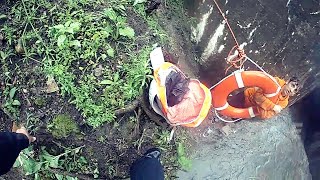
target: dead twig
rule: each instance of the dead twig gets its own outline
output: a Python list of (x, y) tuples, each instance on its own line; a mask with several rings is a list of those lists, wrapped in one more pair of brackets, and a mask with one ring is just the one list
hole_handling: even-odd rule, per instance
[(55, 174), (58, 174), (66, 176), (75, 177), (81, 180), (92, 180), (94, 179), (93, 175), (75, 174), (77, 173), (68, 172), (61, 169), (51, 168), (49, 168), (48, 171)]
[(141, 108), (139, 108), (138, 111), (138, 113), (135, 112), (136, 117), (137, 121), (135, 124), (134, 130), (133, 133), (134, 136), (138, 134), (140, 129), (140, 119), (142, 112)]
[[(116, 110), (115, 113), (117, 115), (119, 115), (131, 112), (134, 111), (140, 104), (140, 106), (150, 119), (151, 120), (155, 122), (158, 125), (166, 129), (168, 128), (168, 125), (165, 123), (161, 122), (163, 118), (150, 110), (149, 109), (146, 101), (144, 97), (145, 97), (145, 93), (141, 96), (140, 96), (135, 100), (124, 108)], [(139, 116), (140, 118), (140, 115)]]

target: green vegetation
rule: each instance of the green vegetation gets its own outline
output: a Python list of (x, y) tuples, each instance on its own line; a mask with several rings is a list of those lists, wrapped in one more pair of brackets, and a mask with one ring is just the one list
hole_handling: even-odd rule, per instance
[(78, 126), (77, 125), (71, 117), (70, 115), (65, 114), (61, 114), (57, 116), (56, 116), (48, 126), (49, 131), (51, 132), (54, 137), (59, 138), (65, 138), (72, 134), (75, 134), (79, 132)]
[(185, 145), (181, 142), (179, 142), (177, 146), (177, 151), (178, 161), (181, 168), (185, 170), (190, 170), (191, 166), (192, 166), (191, 161), (187, 156), (185, 150)]
[[(168, 36), (161, 18), (155, 13), (146, 16), (144, 3), (138, 3), (134, 5), (134, 0), (77, 0), (59, 0), (55, 1), (37, 0), (30, 0), (12, 1), (6, 0), (4, 6), (0, 6), (0, 79), (1, 86), (0, 91), (1, 108), (11, 118), (3, 118), (9, 122), (13, 119), (17, 119), (27, 127), (30, 133), (38, 138), (34, 148), (30, 147), (21, 154), (16, 163), (16, 167), (22, 167), (28, 179), (77, 179), (75, 173), (110, 179), (127, 177), (129, 165), (150, 146), (162, 148), (162, 162), (165, 167), (167, 179), (171, 179), (178, 166), (178, 159), (183, 159), (186, 155), (180, 152), (177, 156), (179, 140), (169, 142), (170, 132), (155, 124), (146, 116), (141, 107), (136, 108), (137, 112), (127, 113), (116, 118), (114, 111), (125, 107), (142, 94), (150, 81), (152, 72), (150, 68), (149, 55), (154, 46), (166, 46), (174, 41)], [(49, 80), (58, 86), (54, 91), (49, 90)], [(76, 122), (72, 117), (81, 117)], [(186, 157), (181, 164), (184, 168)], [(79, 148), (74, 149), (66, 148), (70, 146)], [(84, 143), (87, 148), (81, 148)], [(174, 1), (167, 1), (168, 5)], [(84, 124), (77, 124), (83, 120)]]
[(7, 87), (6, 88), (3, 93), (3, 96), (6, 97), (5, 100), (5, 102), (3, 106), (4, 112), (5, 110), (7, 114), (12, 115), (14, 119), (17, 119), (18, 113), (18, 109), (17, 109), (21, 104), (19, 100), (15, 99), (16, 94), (17, 90), (16, 86), (11, 88)]
[[(14, 165), (14, 167), (22, 167), (26, 175), (33, 176), (35, 180), (47, 179), (70, 180), (74, 180), (79, 179), (69, 172), (74, 172), (86, 174), (88, 173), (93, 174), (97, 177), (99, 172), (96, 167), (89, 166), (87, 161), (84, 157), (79, 155), (83, 147), (79, 147), (72, 149), (65, 149), (63, 153), (56, 155), (51, 154), (42, 146), (39, 156), (36, 158), (33, 151), (32, 152), (32, 147), (28, 147), (30, 148), (24, 150), (19, 156)], [(65, 174), (71, 174), (69, 176)]]
[[(135, 45), (136, 34), (134, 29), (128, 24), (127, 17), (127, 8), (131, 2), (127, 0), (102, 2), (87, 0), (82, 0), (81, 2), (71, 1), (58, 1), (54, 2), (30, 0), (23, 0), (14, 4), (9, 14), (13, 17), (15, 17), (12, 26), (4, 25), (1, 30), (9, 45), (16, 45), (20, 49), (18, 53), (23, 53), (23, 60), (41, 62), (43, 71), (46, 75), (54, 77), (58, 84), (62, 94), (71, 97), (71, 102), (81, 111), (83, 116), (87, 119), (87, 123), (95, 128), (106, 122), (110, 122), (114, 121), (115, 117), (114, 111), (124, 106), (140, 94), (151, 71), (148, 64), (148, 56), (151, 50), (151, 45), (146, 45), (137, 49)], [(1, 51), (1, 55), (3, 62), (12, 55), (12, 51)], [(62, 11), (57, 7), (67, 7)], [(100, 73), (95, 73), (100, 66)]]

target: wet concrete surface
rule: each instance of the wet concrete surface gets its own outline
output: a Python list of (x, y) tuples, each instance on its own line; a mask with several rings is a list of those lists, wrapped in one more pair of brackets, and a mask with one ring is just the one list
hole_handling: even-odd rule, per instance
[(300, 180), (306, 180), (311, 179), (308, 166), (308, 162), (306, 154), (303, 148), (303, 145), (292, 120), (289, 111), (285, 111), (278, 116), (267, 121), (244, 121), (234, 124), (229, 124), (229, 129), (227, 133), (211, 124), (204, 123), (200, 128), (191, 130), (197, 143), (193, 149), (197, 149), (192, 157), (192, 168), (189, 172), (181, 171), (177, 174), (180, 180), (213, 180), (217, 179), (222, 180), (230, 179), (235, 180), (256, 179), (277, 180), (281, 179)]

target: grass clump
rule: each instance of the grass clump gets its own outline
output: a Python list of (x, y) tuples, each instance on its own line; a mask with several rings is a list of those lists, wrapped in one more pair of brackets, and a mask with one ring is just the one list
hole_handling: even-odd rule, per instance
[(178, 162), (180, 166), (183, 170), (190, 170), (192, 165), (191, 161), (187, 156), (186, 152), (185, 151), (185, 145), (181, 142), (180, 141), (177, 145), (177, 150)]
[(71, 117), (70, 115), (64, 114), (59, 114), (61, 115), (57, 115), (48, 126), (49, 131), (51, 132), (53, 136), (60, 139), (61, 138), (65, 138), (72, 134), (75, 134), (79, 132), (78, 126), (77, 125)]

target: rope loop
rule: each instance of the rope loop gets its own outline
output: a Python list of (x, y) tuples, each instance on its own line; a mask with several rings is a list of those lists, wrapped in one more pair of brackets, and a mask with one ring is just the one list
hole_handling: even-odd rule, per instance
[(240, 46), (235, 45), (230, 51), (228, 55), (226, 61), (228, 62), (226, 63), (231, 65), (226, 69), (225, 74), (227, 74), (228, 70), (233, 67), (240, 69), (242, 69), (244, 63), (247, 56), (246, 55), (244, 51), (245, 50), (239, 47)]

